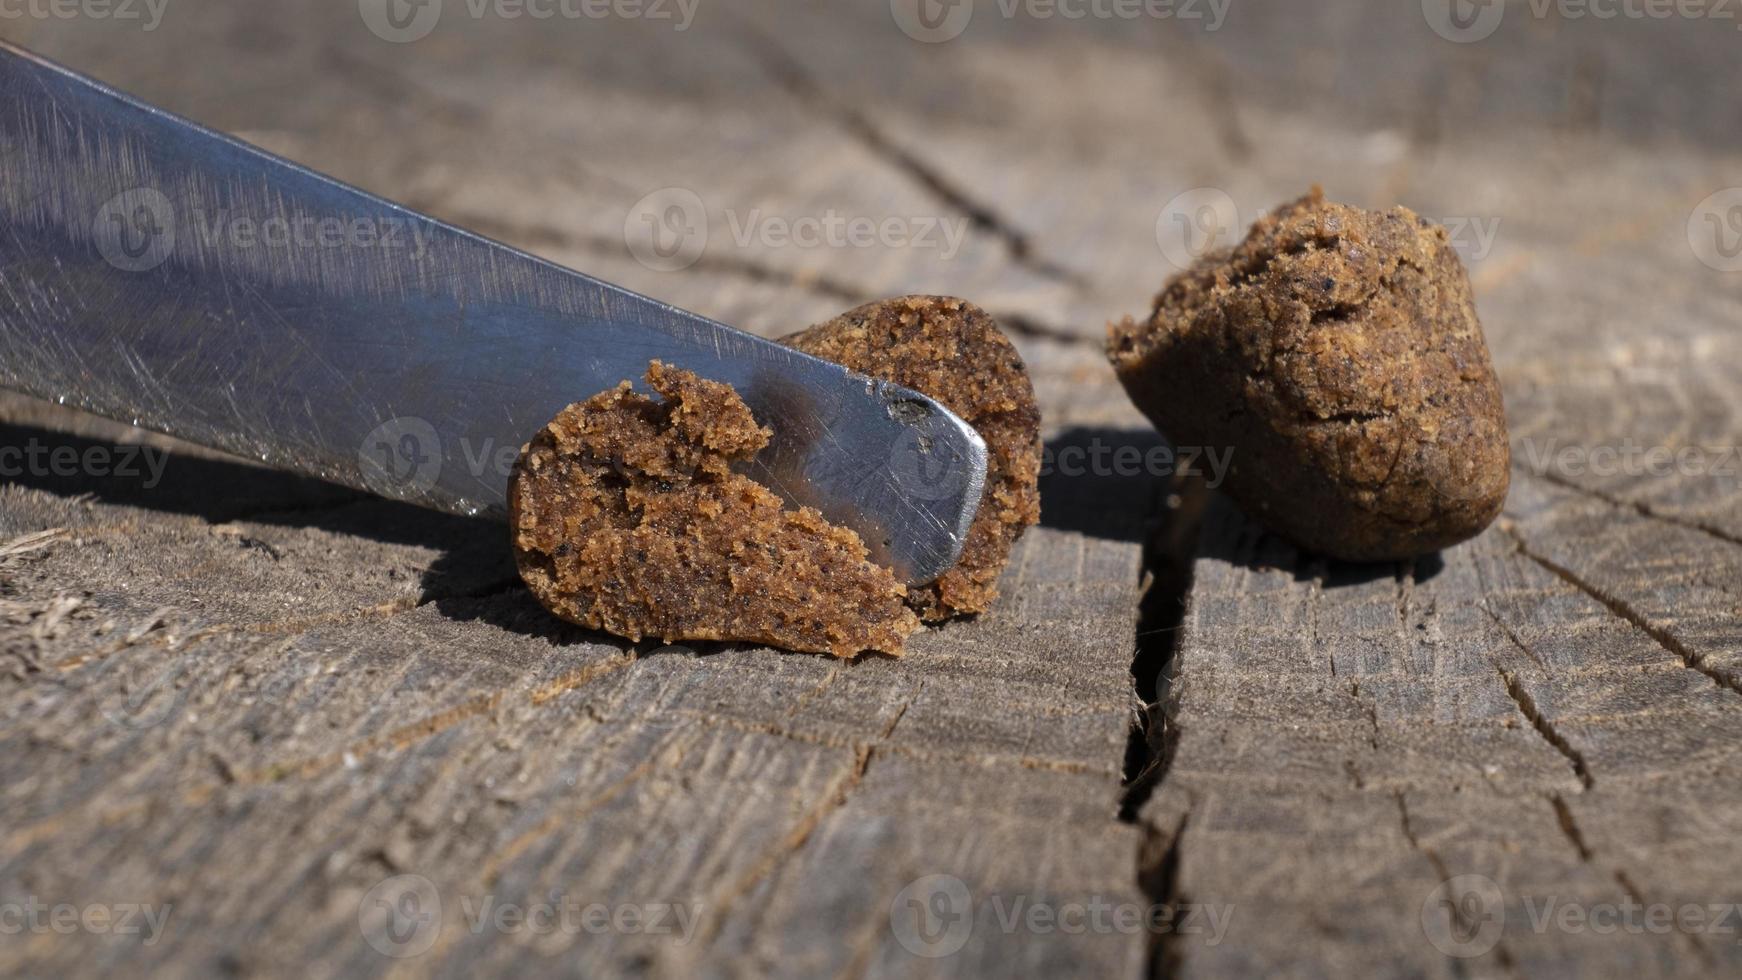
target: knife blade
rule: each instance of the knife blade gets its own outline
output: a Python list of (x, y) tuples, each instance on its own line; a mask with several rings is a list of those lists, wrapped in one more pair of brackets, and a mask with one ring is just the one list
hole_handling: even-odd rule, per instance
[(733, 385), (775, 438), (747, 470), (793, 505), (813, 505), (832, 521), (857, 530), (875, 557), (912, 585), (929, 581), (955, 563), (980, 499), (986, 447), (973, 428), (931, 398), (839, 367), (466, 232), (194, 124), (0, 41), (0, 385), (387, 497), (465, 514), (501, 514), (510, 466), (520, 447), (563, 406), (642, 374), (654, 358)]

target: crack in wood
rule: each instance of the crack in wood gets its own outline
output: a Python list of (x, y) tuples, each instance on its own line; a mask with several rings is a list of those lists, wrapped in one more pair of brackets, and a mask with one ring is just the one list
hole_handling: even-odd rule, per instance
[(1366, 782), (1354, 760), (1346, 757), (1343, 761), (1344, 771), (1356, 791), (1360, 791), (1366, 789)]
[(726, 727), (738, 728), (851, 752), (852, 760), (846, 771), (770, 850), (763, 854), (748, 871), (725, 885), (707, 905), (706, 925), (698, 933), (699, 948), (716, 938), (732, 906), (764, 879), (775, 873), (783, 861), (800, 850), (829, 815), (843, 807), (863, 781), (875, 756), (889, 747), (888, 742), (911, 707), (923, 693), (925, 685), (922, 681), (898, 707), (874, 739), (867, 741), (840, 740), (832, 742), (821, 738), (808, 738), (776, 726), (743, 725), (732, 719), (703, 715), (692, 716), (705, 725), (724, 723)]
[[(622, 240), (578, 235), (550, 226), (528, 222), (511, 222), (480, 213), (431, 208), (442, 219), (484, 235), (530, 249), (555, 249), (580, 251), (610, 259), (629, 258), (628, 247)], [(801, 290), (856, 306), (876, 298), (875, 291), (825, 275), (805, 270), (787, 270), (741, 257), (705, 252), (686, 270), (695, 273), (711, 273), (740, 278), (754, 283)]]
[[(1643, 907), (1651, 905), (1644, 891), (1631, 878), (1624, 869), (1616, 868), (1613, 872), (1613, 878), (1632, 901), (1636, 904)], [(1714, 965), (1711, 954), (1704, 946), (1696, 932), (1678, 929), (1674, 931), (1683, 938), (1693, 952), (1708, 968)]]
[(1591, 790), (1595, 784), (1585, 758), (1555, 727), (1550, 719), (1540, 710), (1532, 696), (1515, 674), (1496, 663), (1495, 668), (1503, 680), (1508, 695), (1536, 733), (1569, 762), (1585, 791)]
[[(1410, 632), (1413, 599), (1418, 582), (1418, 559), (1398, 562), (1394, 577), (1397, 587), (1397, 613), (1400, 643), (1405, 648), (1411, 647), (1412, 643)], [(1430, 602), (1429, 615), (1433, 615), (1436, 609)]]
[(621, 655), (585, 665), (533, 690), (529, 697), (534, 706), (540, 706), (561, 695), (582, 687), (601, 677), (627, 667), (638, 659), (636, 652), (631, 650)]
[[(1400, 790), (1394, 790), (1393, 797), (1399, 812), (1402, 833), (1410, 847), (1424, 856), (1441, 882), (1450, 881), (1454, 876), (1442, 856), (1433, 848), (1425, 844), (1418, 836), (1414, 828), (1404, 792)], [(1461, 903), (1450, 903), (1447, 910), (1458, 922), (1458, 935), (1475, 935), (1480, 924), (1470, 920), (1469, 913)], [(1515, 972), (1513, 959), (1503, 941), (1498, 941), (1493, 949), (1497, 962), (1510, 974)], [(1462, 959), (1452, 958), (1448, 960), (1455, 973), (1461, 977), (1467, 975)]]
[(1203, 516), (1211, 496), (1198, 479), (1181, 478), (1161, 485), (1151, 505), (1151, 528), (1144, 538), (1140, 575), (1142, 591), (1136, 624), (1131, 672), (1136, 706), (1128, 737), (1118, 817), (1124, 823), (1141, 825), (1143, 836), (1136, 854), (1136, 886), (1151, 902), (1168, 910), (1165, 926), (1147, 934), (1144, 973), (1149, 977), (1176, 976), (1182, 965), (1178, 928), (1183, 897), (1179, 883), (1182, 838), (1193, 809), (1189, 801), (1175, 824), (1168, 829), (1143, 816), (1144, 807), (1168, 777), (1183, 733), (1177, 718), (1177, 659), (1185, 633), (1185, 622)]
[(789, 720), (796, 717), (803, 708), (829, 688), (838, 680), (845, 668), (841, 663), (835, 663), (825, 674), (821, 681), (794, 701), (783, 716)]
[[(1131, 672), (1136, 703), (1127, 740), (1119, 818), (1125, 823), (1137, 823), (1142, 807), (1165, 778), (1178, 742), (1179, 727), (1169, 708), (1177, 654), (1183, 639), (1186, 607), (1204, 508), (1208, 505), (1209, 493), (1199, 482), (1181, 479), (1161, 486), (1152, 505), (1152, 529), (1145, 537), (1140, 573), (1142, 591), (1136, 624)], [(1177, 496), (1178, 505), (1168, 510), (1168, 500)]]
[(1524, 642), (1509, 625), (1490, 608), (1485, 601), (1475, 604), (1501, 631), (1510, 643), (1540, 667), (1548, 670), (1548, 664), (1534, 649)]
[(897, 142), (858, 110), (835, 99), (805, 66), (766, 33), (744, 21), (739, 29), (747, 47), (777, 84), (798, 100), (842, 127), (873, 155), (902, 172), (931, 194), (938, 202), (963, 214), (974, 227), (1001, 242), (1014, 263), (1040, 276), (1083, 292), (1089, 285), (1081, 274), (1036, 254), (1031, 237), (936, 168)]
[(1502, 528), (1503, 532), (1514, 541), (1519, 553), (1558, 578), (1594, 599), (1612, 613), (1646, 634), (1665, 650), (1679, 658), (1686, 667), (1703, 675), (1719, 686), (1742, 696), (1742, 680), (1707, 663), (1705, 654), (1693, 650), (1667, 630), (1654, 624), (1643, 614), (1622, 599), (1609, 595), (1571, 570), (1533, 551), (1525, 540), (1510, 528)]
[(1575, 493), (1600, 501), (1618, 509), (1630, 510), (1647, 519), (1664, 523), (1701, 533), (1728, 544), (1742, 546), (1742, 536), (1700, 521), (1660, 512), (1645, 503), (1626, 499), (1607, 492), (1584, 486), (1557, 474), (1531, 470), (1515, 464), (1515, 470)]
[(1191, 814), (1189, 807), (1169, 832), (1148, 824), (1139, 850), (1138, 885), (1143, 894), (1155, 905), (1165, 908), (1165, 918), (1147, 936), (1145, 975), (1153, 980), (1176, 976), (1182, 972), (1183, 960), (1179, 947), (1181, 910), (1189, 901), (1180, 889), (1181, 845)]
[(1304, 639), (1306, 646), (1304, 657), (1310, 662), (1321, 649), (1326, 652), (1331, 675), (1336, 677), (1336, 667), (1331, 647), (1324, 643), (1319, 628), (1320, 614), (1328, 565), (1324, 560), (1316, 560), (1311, 563), (1310, 588), (1305, 605), (1307, 629)]
[(845, 773), (835, 780), (816, 805), (807, 810), (788, 832), (747, 871), (723, 887), (708, 904), (709, 913), (704, 920), (706, 924), (696, 935), (697, 949), (706, 946), (717, 937), (732, 906), (764, 879), (775, 872), (785, 859), (799, 851), (828, 816), (845, 805), (847, 800), (861, 783), (871, 760), (873, 747), (865, 744), (857, 749)]
[(1563, 834), (1573, 846), (1581, 861), (1588, 862), (1592, 859), (1592, 852), (1568, 805), (1559, 793), (1550, 794), (1551, 805), (1556, 815), (1558, 825)]

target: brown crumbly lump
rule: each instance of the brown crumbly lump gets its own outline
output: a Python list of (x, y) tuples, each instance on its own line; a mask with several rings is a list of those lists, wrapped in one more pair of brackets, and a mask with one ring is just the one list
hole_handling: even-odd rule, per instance
[(1108, 356), (1135, 403), (1178, 445), (1234, 448), (1226, 489), (1249, 513), (1312, 551), (1347, 560), (1400, 560), (1431, 552), (1476, 535), (1498, 515), (1509, 487), (1510, 454), (1500, 391), (1473, 304), (1469, 280), (1443, 229), (1401, 207), (1379, 213), (1328, 202), (1315, 190), (1256, 223), (1243, 244), (1205, 257), (1165, 286), (1148, 321), (1116, 324), (1109, 331)]
[(988, 466), (984, 492), (958, 564), (931, 584), (910, 589), (907, 602), (927, 622), (989, 610), (997, 595), (997, 580), (1019, 535), (1040, 518), (1038, 477), (1041, 460), (1040, 416), (1030, 378), (1015, 348), (983, 309), (960, 299), (931, 296), (907, 296), (869, 304), (784, 339), (782, 343), (860, 373), (899, 384), (932, 397), (973, 426), (988, 446)]
[(508, 489), (513, 550), (521, 575), (539, 602), (562, 619), (636, 640), (652, 635), (668, 642), (703, 640), (745, 641), (847, 657), (869, 649), (897, 655), (920, 622), (904, 604), (905, 590), (889, 570), (871, 562), (858, 534), (831, 524), (812, 508), (790, 509), (769, 489), (731, 470), (732, 463), (752, 458), (771, 438), (732, 388), (653, 361), (646, 380), (663, 401), (633, 393), (629, 382), (562, 410), (521, 452)]

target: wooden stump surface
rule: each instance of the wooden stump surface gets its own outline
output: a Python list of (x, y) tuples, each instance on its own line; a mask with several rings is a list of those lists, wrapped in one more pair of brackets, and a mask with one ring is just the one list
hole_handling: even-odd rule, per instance
[[(1515, 2), (1490, 38), (1462, 44), (1435, 35), (1417, 2), (1196, 1), (1161, 17), (1069, 19), (983, 0), (958, 38), (928, 44), (903, 33), (896, 3), (700, 3), (687, 27), (642, 16), (529, 18), (450, 0), (427, 38), (394, 44), (370, 32), (357, 5), (172, 0), (153, 31), (127, 18), (28, 16), (0, 20), (0, 35), (172, 110), (449, 221), (698, 312), (775, 337), (883, 295), (935, 291), (980, 302), (1012, 333), (1035, 379), (1055, 468), (1043, 481), (1044, 520), (1019, 543), (994, 612), (916, 635), (907, 658), (841, 661), (726, 645), (639, 646), (555, 623), (517, 586), (501, 525), (434, 514), (273, 471), (17, 395), (0, 398), (0, 445), (143, 450), (134, 476), (8, 472), (0, 498), (0, 971), (23, 976), (433, 974), (1319, 976), (1721, 975), (1742, 964), (1742, 439), (1742, 273), (1722, 271), (1739, 234), (1717, 192), (1740, 185), (1735, 20), (1577, 17)], [(1506, 515), (1478, 540), (1412, 564), (1359, 567), (1304, 558), (1192, 481), (1117, 464), (1163, 445), (1120, 391), (1099, 350), (1106, 321), (1148, 308), (1202, 202), (1229, 202), (1242, 223), (1315, 184), (1355, 205), (1405, 205), (1447, 224), (1465, 256), (1505, 391), (1516, 459)], [(664, 272), (634, 258), (650, 193), (682, 189), (696, 262)], [(166, 912), (161, 930), (59, 929), (17, 911), (56, 906)], [(792, 243), (778, 230), (849, 219), (895, 220), (907, 243)], [(496, 911), (577, 908), (554, 929)], [(1659, 926), (1694, 906), (1705, 925)]]

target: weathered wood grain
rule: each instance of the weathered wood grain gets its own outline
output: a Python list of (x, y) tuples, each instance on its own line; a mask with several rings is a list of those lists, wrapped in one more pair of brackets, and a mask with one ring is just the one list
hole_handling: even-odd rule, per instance
[[(1506, 520), (1483, 538), (1410, 569), (1325, 566), (1260, 533), (1220, 502), (1170, 498), (1160, 474), (1048, 476), (1042, 525), (1023, 540), (994, 613), (917, 636), (910, 657), (842, 663), (750, 649), (636, 647), (552, 623), (516, 586), (498, 528), (373, 500), (18, 398), (0, 400), (0, 445), (169, 448), (161, 479), (20, 474), (0, 485), (0, 903), (174, 904), (162, 939), (32, 930), (0, 937), (0, 969), (26, 976), (147, 968), (182, 974), (1011, 974), (1706, 974), (1735, 964), (1735, 935), (1532, 930), (1526, 903), (1737, 903), (1737, 867), (1742, 477), (1706, 472), (1592, 474), (1554, 462), (1561, 448), (1736, 446), (1739, 280), (1699, 264), (1686, 239), (1691, 209), (1741, 174), (1733, 129), (1711, 102), (1735, 74), (1727, 24), (1536, 19), (1515, 3), (1492, 41), (1458, 46), (1432, 36), (1412, 5), (1235, 0), (1218, 31), (1191, 22), (1006, 19), (985, 3), (959, 41), (921, 45), (896, 30), (888, 5), (703, 4), (687, 32), (649, 22), (472, 18), (454, 3), (429, 39), (390, 45), (364, 30), (355, 6), (177, 1), (156, 32), (110, 20), (0, 20), (0, 33), (178, 111), (389, 197), (696, 311), (776, 336), (877, 296), (928, 290), (972, 297), (1007, 324), (1034, 373), (1053, 450), (1156, 446), (1096, 349), (1104, 320), (1141, 311), (1171, 267), (1156, 239), (1169, 200), (1190, 188), (1219, 188), (1246, 218), (1320, 180), (1333, 197), (1456, 221), (1509, 401), (1518, 470)], [(677, 904), (694, 914), (687, 938), (632, 929), (471, 927), (478, 905), (562, 903)], [(650, 191), (692, 190), (706, 211), (706, 248), (692, 267), (661, 273), (633, 259), (624, 228)], [(959, 226), (958, 247), (798, 247), (760, 234), (774, 224), (833, 215)], [(1428, 939), (1448, 922), (1434, 890), (1466, 873), (1490, 877), (1508, 899), (1505, 935), (1481, 957), (1448, 957)], [(918, 958), (901, 942), (910, 884), (939, 874), (964, 883), (974, 924), (952, 956)], [(1006, 919), (1015, 904), (1173, 906), (1158, 930), (1072, 931)], [(406, 896), (406, 875), (426, 879), (443, 904), (438, 928), (411, 929), (419, 956), (383, 956), (376, 899)]]
[[(1699, 262), (1685, 230), (1697, 202), (1729, 181), (1713, 173), (1729, 157), (1667, 152), (1654, 167), (1619, 133), (1600, 166), (1572, 166), (1538, 182), (1525, 161), (1567, 159), (1603, 135), (1520, 135), (1490, 161), (1449, 141), (1410, 157), (1402, 184), (1445, 200), (1490, 201), (1503, 219), (1494, 250), (1470, 264), (1506, 393), (1514, 440), (1514, 487), (1503, 521), (1479, 539), (1426, 563), (1368, 573), (1296, 554), (1218, 502), (1204, 525), (1191, 590), (1152, 740), (1163, 769), (1141, 810), (1172, 899), (1234, 903), (1242, 913), (1220, 946), (1164, 943), (1161, 960), (1181, 973), (1484, 975), (1702, 975), (1735, 969), (1739, 862), (1725, 842), (1742, 819), (1737, 678), (1742, 632), (1737, 525), (1742, 521), (1742, 469), (1719, 464), (1741, 440), (1735, 382), (1737, 282)], [(1490, 880), (1502, 901), (1443, 907), (1444, 882), (1471, 874)], [(1427, 936), (1446, 934), (1452, 915), (1489, 928), (1448, 958)], [(1607, 925), (1534, 919), (1550, 901), (1607, 919)], [(1658, 468), (1627, 453), (1697, 451), (1691, 464)], [(1646, 917), (1713, 908), (1688, 929)]]
[[(144, 966), (178, 972), (375, 974), (393, 969), (456, 975), (480, 971), (902, 973), (933, 964), (908, 952), (891, 926), (892, 902), (916, 878), (953, 875), (976, 897), (974, 935), (939, 967), (985, 973), (1068, 967), (1134, 974), (1147, 956), (1142, 935), (1005, 934), (989, 901), (1146, 903), (1134, 873), (1139, 834), (1116, 817), (1134, 699), (1129, 680), (1148, 480), (1097, 504), (1114, 537), (1066, 526), (1035, 529), (1015, 556), (997, 614), (928, 632), (905, 659), (840, 663), (761, 650), (639, 648), (554, 624), (515, 585), (498, 526), (422, 513), (199, 454), (176, 453), (150, 489), (120, 481), (28, 477), (7, 488), (6, 537), (65, 529), (5, 569), (22, 657), (8, 693), (5, 865), (10, 897), (175, 906), (161, 941), (43, 934), (4, 949), (10, 968), (34, 973)], [(802, 258), (865, 284), (832, 287), (722, 246), (727, 218), (716, 215), (710, 258), (680, 276), (644, 269), (626, 256), (622, 223), (636, 199), (661, 185), (692, 186), (723, 209), (751, 200), (790, 219), (833, 207), (860, 214), (936, 216), (937, 201), (837, 131), (742, 98), (727, 114), (678, 96), (625, 98), (603, 82), (521, 73), (518, 93), (485, 90), (498, 70), (463, 57), (392, 59), (393, 50), (348, 23), (328, 48), (258, 66), (301, 93), (262, 83), (251, 98), (178, 97), (136, 41), (68, 32), (67, 61), (130, 66), (135, 91), (370, 187), (618, 281), (775, 334), (885, 292), (929, 288), (965, 292), (952, 267), (1009, 276), (1001, 245), (974, 237), (953, 266), (930, 266), (927, 255), (828, 249)], [(1024, 337), (1054, 436), (1079, 427), (1136, 427), (1093, 349)], [(564, 904), (677, 905), (694, 918), (682, 934), (472, 925), (479, 906)], [(428, 881), (443, 905), (415, 958), (383, 956), (360, 917), (406, 876)], [(119, 427), (14, 403), (12, 441), (87, 447), (140, 437)], [(710, 173), (743, 133), (757, 133), (767, 160), (810, 160), (815, 184), (779, 187), (749, 161), (735, 176)], [(234, 42), (273, 26), (214, 7), (184, 28), (234, 65), (255, 55)], [(758, 99), (781, 90), (739, 52)], [(1082, 490), (1054, 481), (1055, 501)], [(672, 169), (645, 183), (652, 162)]]

